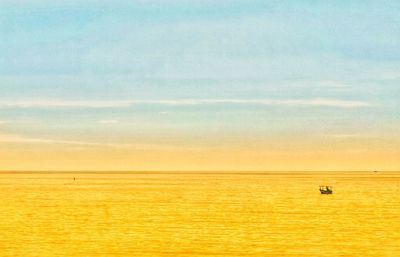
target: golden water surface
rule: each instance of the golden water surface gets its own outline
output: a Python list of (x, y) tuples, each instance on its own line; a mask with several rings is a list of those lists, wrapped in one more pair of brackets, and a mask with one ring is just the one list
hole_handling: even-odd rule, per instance
[[(226, 174), (175, 174), (37, 173), (0, 173), (0, 256), (23, 257), (38, 256), (42, 257), (53, 256), (191, 256), (381, 256), (400, 256), (400, 173), (369, 173), (355, 172), (305, 173)], [(318, 190), (320, 184), (333, 185), (334, 195), (321, 195)]]

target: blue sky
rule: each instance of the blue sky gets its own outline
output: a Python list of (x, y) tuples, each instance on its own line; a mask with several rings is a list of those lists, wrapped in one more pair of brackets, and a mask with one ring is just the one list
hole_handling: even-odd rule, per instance
[[(346, 146), (360, 147), (357, 140), (361, 137), (364, 143), (395, 155), (399, 152), (397, 131), (400, 124), (400, 85), (400, 4), (396, 1), (260, 1), (253, 0), (191, 1), (180, 0), (162, 1), (45, 1), (6, 1), (0, 2), (0, 140), (9, 147), (24, 143), (38, 144), (32, 151), (40, 151), (40, 144), (81, 142), (90, 148), (90, 144), (117, 145), (129, 141), (129, 145), (174, 146), (184, 149), (201, 146), (203, 150), (222, 145), (233, 148), (236, 141), (251, 145), (256, 142), (271, 143), (278, 138), (290, 138), (293, 134), (329, 148), (331, 138), (347, 141)], [(299, 140), (302, 151), (316, 151), (303, 140)], [(289, 145), (285, 148), (289, 152), (295, 148)]]

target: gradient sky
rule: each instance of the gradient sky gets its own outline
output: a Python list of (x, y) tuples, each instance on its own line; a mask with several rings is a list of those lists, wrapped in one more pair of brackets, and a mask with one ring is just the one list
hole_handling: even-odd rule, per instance
[(400, 2), (393, 0), (368, 1), (254, 0), (117, 0), (111, 1), (1, 0), (0, 9), (0, 170), (288, 170), (400, 170)]

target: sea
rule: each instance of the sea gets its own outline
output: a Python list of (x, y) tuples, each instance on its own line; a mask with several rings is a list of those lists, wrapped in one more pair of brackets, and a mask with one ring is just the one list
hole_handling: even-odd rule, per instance
[[(202, 256), (308, 256), (336, 256), (391, 257), (400, 256), (400, 172), (196, 172), (165, 172), (161, 173), (131, 172), (0, 172), (0, 257), (48, 257), (149, 256), (183, 256), (187, 257)], [(333, 186), (333, 195), (322, 195), (319, 191), (319, 185)]]

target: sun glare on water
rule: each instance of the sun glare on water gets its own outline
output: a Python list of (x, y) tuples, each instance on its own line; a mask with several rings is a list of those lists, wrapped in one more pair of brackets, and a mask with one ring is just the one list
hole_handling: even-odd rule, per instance
[[(397, 193), (400, 187), (400, 175), (396, 173), (314, 173), (223, 174), (110, 174), (100, 173), (84, 174), (58, 173), (0, 174), (0, 187), (2, 194), (0, 201), (0, 256), (80, 256), (84, 257), (99, 256), (375, 256), (397, 256), (400, 252), (400, 197)], [(333, 185), (333, 195), (321, 195), (318, 189), (320, 183)]]

